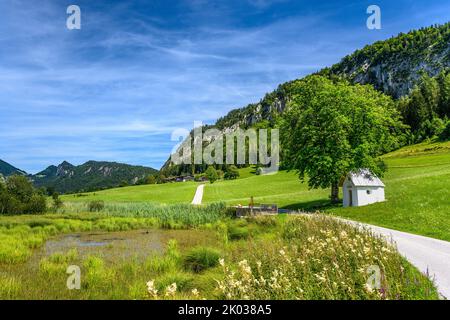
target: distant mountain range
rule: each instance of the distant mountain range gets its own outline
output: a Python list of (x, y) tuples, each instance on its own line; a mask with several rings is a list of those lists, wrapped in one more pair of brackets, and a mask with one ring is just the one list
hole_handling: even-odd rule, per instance
[(0, 174), (6, 177), (16, 174), (25, 175), (29, 177), (36, 187), (51, 187), (61, 193), (67, 193), (93, 191), (115, 187), (127, 184), (131, 185), (142, 179), (159, 171), (150, 167), (136, 166), (113, 162), (107, 162), (89, 161), (79, 166), (75, 166), (65, 161), (57, 166), (53, 165), (34, 175), (29, 175), (25, 172), (14, 167), (0, 159)]
[(12, 175), (27, 175), (27, 173), (13, 166), (8, 163), (3, 161), (0, 158), (0, 174), (4, 176), (5, 177)]

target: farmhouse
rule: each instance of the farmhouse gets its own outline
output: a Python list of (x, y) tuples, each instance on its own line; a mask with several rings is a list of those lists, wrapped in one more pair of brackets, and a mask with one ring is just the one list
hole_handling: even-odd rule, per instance
[(357, 171), (349, 173), (343, 183), (343, 207), (356, 206), (362, 206), (378, 202), (384, 202), (385, 200), (384, 188), (385, 186), (381, 180), (367, 169), (361, 169)]

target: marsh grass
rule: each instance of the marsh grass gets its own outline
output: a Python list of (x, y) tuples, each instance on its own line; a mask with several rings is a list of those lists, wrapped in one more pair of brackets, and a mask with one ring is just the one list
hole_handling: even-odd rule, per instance
[[(101, 217), (142, 218), (154, 219), (159, 223), (162, 228), (172, 229), (181, 228), (190, 228), (209, 223), (213, 223), (231, 214), (228, 210), (224, 203), (214, 203), (203, 206), (194, 206), (187, 204), (180, 204), (166, 205), (142, 202), (138, 203), (124, 203), (106, 202), (103, 208), (97, 211)], [(85, 213), (88, 209), (89, 203), (77, 202), (69, 202), (58, 212), (62, 214), (78, 214)]]
[[(190, 233), (183, 236), (190, 238), (203, 232), (215, 236), (217, 241), (208, 238), (207, 243), (197, 243), (190, 241), (165, 241), (163, 253), (150, 255), (144, 259), (117, 257), (110, 261), (99, 255), (82, 255), (74, 249), (55, 253), (49, 256), (33, 255), (34, 249), (56, 234), (85, 230), (124, 230), (144, 226), (159, 227), (157, 217), (129, 217), (109, 216), (100, 212), (95, 214), (80, 213), (78, 217), (58, 214), (42, 216), (3, 217), (0, 221), (0, 236), (7, 241), (0, 244), (4, 260), (0, 262), (0, 298), (9, 299), (263, 299), (437, 299), (437, 293), (432, 281), (418, 271), (400, 256), (394, 247), (381, 238), (376, 237), (367, 230), (360, 230), (330, 218), (315, 215), (296, 217), (255, 217), (247, 219), (233, 219), (225, 218), (202, 225), (193, 230), (164, 230), (172, 236), (180, 232)], [(81, 268), (81, 290), (68, 290), (66, 286), (67, 276), (67, 265), (78, 264)], [(382, 276), (380, 289), (370, 290), (366, 285), (368, 276), (367, 266), (379, 265)], [(245, 228), (252, 237), (228, 241), (229, 230), (235, 228)]]
[(0, 263), (12, 264), (25, 262), (30, 258), (33, 249), (39, 248), (49, 238), (57, 234), (65, 234), (74, 232), (97, 231), (104, 231), (113, 232), (158, 227), (165, 229), (189, 229), (208, 224), (213, 224), (227, 216), (227, 208), (221, 203), (198, 207), (189, 205), (158, 205), (150, 203), (106, 203), (104, 207), (95, 213), (87, 213), (89, 204), (83, 203), (68, 203), (55, 214), (50, 214), (39, 216), (28, 215), (20, 216), (6, 216), (0, 218)]
[(19, 281), (15, 278), (6, 276), (7, 275), (0, 274), (0, 299), (18, 299), (21, 288), (21, 285)]
[(219, 259), (221, 256), (220, 252), (216, 249), (208, 247), (197, 247), (192, 249), (185, 255), (183, 263), (185, 268), (194, 272), (198, 273), (210, 268), (217, 266), (219, 262)]

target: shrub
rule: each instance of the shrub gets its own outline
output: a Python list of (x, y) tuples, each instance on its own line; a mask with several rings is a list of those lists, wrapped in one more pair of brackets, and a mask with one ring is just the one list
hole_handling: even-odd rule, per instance
[(240, 175), (238, 170), (236, 166), (232, 165), (228, 167), (224, 175), (224, 177), (226, 180), (230, 180), (238, 178)]
[(88, 208), (89, 212), (98, 212), (103, 210), (105, 206), (104, 201), (100, 200), (93, 200), (95, 201), (90, 201), (88, 204)]
[(198, 247), (189, 251), (184, 258), (184, 267), (195, 272), (200, 272), (206, 269), (214, 267), (218, 265), (220, 254), (217, 250), (211, 248), (205, 247)]
[(205, 174), (211, 184), (218, 180), (219, 178), (218, 174), (216, 170), (213, 166), (209, 166), (206, 171)]
[(0, 214), (19, 214), (23, 213), (23, 204), (17, 199), (10, 194), (5, 190), (0, 190)]
[(47, 209), (47, 204), (46, 199), (43, 195), (37, 194), (33, 194), (26, 205), (25, 206), (24, 213), (36, 214), (40, 213), (44, 213)]
[(55, 192), (50, 196), (52, 196), (53, 202), (53, 206), (55, 210), (60, 209), (63, 205), (63, 201), (60, 199), (59, 194), (60, 193)]
[(194, 181), (198, 182), (203, 181), (203, 180), (206, 176), (203, 174), (196, 174), (194, 177)]
[(231, 240), (236, 240), (247, 239), (249, 236), (249, 232), (248, 228), (244, 227), (238, 227), (233, 225), (229, 227), (228, 232), (228, 238)]
[(33, 187), (30, 181), (24, 176), (10, 176), (6, 182), (6, 185), (1, 184), (0, 191), (0, 214), (33, 214), (46, 212), (47, 207), (45, 196)]

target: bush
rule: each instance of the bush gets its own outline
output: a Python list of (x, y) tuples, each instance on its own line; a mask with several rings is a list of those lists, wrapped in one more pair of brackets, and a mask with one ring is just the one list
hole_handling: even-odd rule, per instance
[(55, 192), (50, 196), (52, 196), (53, 202), (53, 206), (55, 210), (56, 210), (62, 207), (63, 206), (63, 202), (61, 199), (60, 200), (59, 193)]
[(213, 166), (209, 166), (206, 171), (205, 174), (208, 179), (210, 183), (213, 183), (219, 179), (219, 178), (218, 174), (216, 170)]
[(5, 190), (0, 190), (0, 214), (19, 214), (23, 212), (23, 204), (17, 199), (10, 194)]
[(231, 240), (236, 240), (247, 239), (249, 236), (249, 230), (245, 227), (230, 226), (228, 230), (228, 238)]
[(41, 213), (45, 212), (47, 208), (47, 204), (46, 199), (43, 195), (35, 194), (33, 194), (30, 199), (28, 203), (26, 204), (24, 212), (26, 213), (35, 214)]
[(90, 201), (88, 204), (88, 208), (89, 212), (98, 212), (104, 209), (105, 206), (104, 201), (100, 200), (93, 200), (95, 201)]
[(237, 179), (240, 175), (238, 170), (236, 166), (232, 165), (228, 167), (224, 175), (224, 178), (227, 180)]
[(184, 258), (184, 267), (197, 273), (202, 271), (206, 269), (214, 267), (218, 265), (220, 254), (217, 250), (211, 248), (205, 247), (197, 247), (188, 252)]
[(205, 177), (205, 175), (203, 174), (196, 174), (194, 177), (194, 181), (198, 182), (203, 181), (203, 180)]
[(12, 176), (7, 179), (6, 184), (0, 184), (0, 214), (36, 214), (45, 212), (47, 209), (46, 199), (44, 195), (34, 188), (29, 180), (23, 176)]

